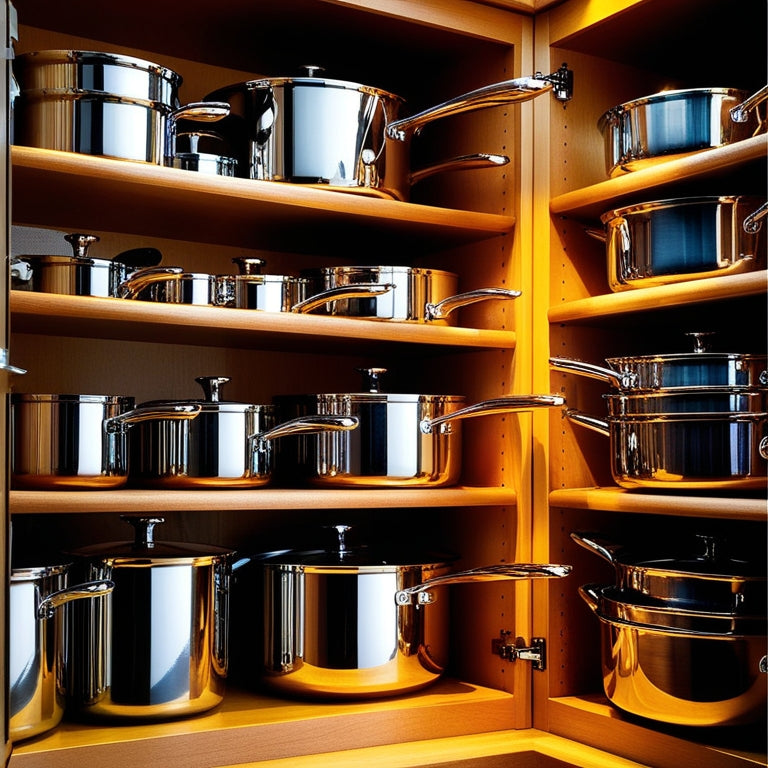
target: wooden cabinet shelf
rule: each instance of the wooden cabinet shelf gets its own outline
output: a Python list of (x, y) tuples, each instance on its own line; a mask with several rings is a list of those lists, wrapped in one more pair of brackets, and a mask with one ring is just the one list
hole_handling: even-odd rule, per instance
[(738, 496), (686, 495), (653, 493), (616, 488), (596, 488), (556, 489), (550, 493), (550, 505), (554, 507), (674, 516), (718, 518), (737, 520), (753, 520), (765, 522), (768, 518), (768, 510), (765, 499), (754, 496)]
[(188, 511), (285, 510), (420, 507), (442, 507), (514, 505), (516, 500), (514, 491), (502, 488), (478, 488), (457, 486), (443, 489), (416, 488), (412, 489), (399, 489), (385, 488), (366, 491), (358, 489), (330, 489), (324, 490), (265, 488), (245, 490), (192, 490), (186, 491), (166, 490), (162, 491), (133, 489), (104, 492), (84, 491), (10, 491), (10, 514), (45, 513), (112, 513)]
[(344, 348), (347, 352), (370, 348), (372, 343), (403, 347), (414, 344), (426, 345), (432, 348), (511, 349), (516, 345), (515, 332), (452, 327), (421, 323), (390, 322), (326, 316), (277, 313), (219, 307), (167, 304), (119, 299), (70, 296), (20, 291), (11, 291), (11, 327), (14, 332), (50, 335), (258, 349), (305, 350), (313, 351)]

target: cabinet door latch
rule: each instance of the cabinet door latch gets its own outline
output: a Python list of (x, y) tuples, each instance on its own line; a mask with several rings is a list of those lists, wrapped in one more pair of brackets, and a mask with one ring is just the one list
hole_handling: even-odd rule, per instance
[(531, 661), (533, 670), (544, 671), (546, 667), (546, 643), (544, 638), (536, 637), (532, 638), (529, 647), (522, 638), (512, 639), (511, 632), (502, 630), (499, 638), (492, 639), (492, 653), (498, 655), (503, 659), (513, 662), (517, 660)]

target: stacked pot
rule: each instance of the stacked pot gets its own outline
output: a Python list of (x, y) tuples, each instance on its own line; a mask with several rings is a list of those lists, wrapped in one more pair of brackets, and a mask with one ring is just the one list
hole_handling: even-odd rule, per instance
[(731, 557), (721, 552), (722, 543), (710, 537), (703, 537), (703, 552), (692, 554), (688, 551), (634, 552), (595, 533), (571, 533), (573, 540), (615, 566), (616, 578), (614, 585), (582, 585), (580, 595), (600, 620), (603, 685), (610, 702), (632, 714), (671, 724), (695, 726), (723, 726), (753, 722), (765, 717), (768, 682), (766, 597), (766, 565)]
[(704, 343), (705, 334), (695, 333), (695, 351), (684, 353), (608, 358), (608, 368), (565, 358), (549, 358), (552, 369), (580, 374), (612, 383), (616, 392), (604, 396), (608, 403), (608, 419), (591, 416), (574, 409), (568, 409), (565, 414), (571, 421), (610, 437), (611, 471), (616, 484), (628, 488), (735, 490), (760, 489), (765, 484), (768, 449), (768, 375), (765, 355), (708, 352)]

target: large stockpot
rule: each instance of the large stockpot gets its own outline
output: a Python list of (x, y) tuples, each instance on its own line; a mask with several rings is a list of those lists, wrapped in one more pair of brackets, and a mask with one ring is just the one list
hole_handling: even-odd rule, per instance
[(162, 257), (158, 250), (151, 248), (137, 248), (119, 254), (112, 259), (94, 258), (89, 255), (90, 246), (99, 240), (98, 236), (80, 233), (72, 233), (64, 237), (73, 249), (73, 256), (53, 255), (26, 255), (13, 258), (11, 264), (11, 287), (15, 290), (27, 290), (81, 296), (116, 297), (121, 284), (139, 269), (156, 265)]
[(626, 206), (608, 211), (601, 216), (603, 231), (587, 230), (591, 234), (606, 242), (608, 284), (613, 292), (709, 277), (737, 274), (763, 269), (766, 262), (766, 243), (761, 220), (768, 211), (768, 207), (760, 198), (745, 196), (711, 196), (659, 200)]
[[(289, 435), (352, 430), (358, 425), (356, 419), (341, 415), (322, 416), (310, 415), (278, 423), (275, 406), (221, 400), (221, 388), (230, 378), (213, 376), (196, 378), (204, 393), (204, 399), (187, 401), (153, 401), (142, 404), (141, 409), (156, 412), (156, 417), (143, 419), (134, 429), (131, 441), (130, 482), (145, 487), (168, 488), (252, 488), (267, 484), (272, 478), (275, 462), (272, 441)], [(194, 419), (183, 421), (165, 416), (177, 408), (193, 408), (197, 414)]]
[(618, 105), (604, 113), (598, 122), (598, 127), (604, 138), (606, 170), (609, 177), (646, 167), (651, 164), (701, 150), (728, 145), (749, 137), (763, 130), (764, 120), (757, 112), (757, 107), (768, 95), (768, 86), (752, 96), (745, 91), (727, 88), (704, 88), (664, 91)]
[(326, 185), (335, 189), (374, 191), (402, 200), (408, 199), (411, 180), (409, 152), (410, 138), (429, 122), (440, 117), (529, 99), (554, 88), (557, 97), (567, 101), (571, 93), (572, 73), (564, 66), (552, 75), (510, 80), (484, 87), (405, 119), (397, 120), (403, 99), (380, 89), (356, 83), (313, 76), (317, 67), (309, 67), (307, 77), (261, 78), (224, 87), (206, 95), (205, 100), (230, 104), (231, 115), (222, 122), (220, 129), (234, 144), (241, 147), (243, 176), (255, 179)]
[(194, 408), (164, 408), (159, 414), (157, 409), (134, 408), (134, 398), (125, 396), (81, 394), (39, 394), (11, 393), (11, 487), (15, 489), (38, 490), (62, 489), (97, 490), (113, 489), (125, 485), (129, 472), (128, 428), (144, 419), (153, 419), (161, 415), (169, 420), (195, 418)]
[(599, 534), (588, 532), (571, 532), (571, 538), (581, 546), (597, 555), (613, 566), (616, 574), (616, 587), (626, 595), (626, 599), (654, 599), (661, 606), (708, 612), (731, 613), (735, 615), (758, 615), (766, 611), (768, 591), (766, 587), (768, 580), (763, 564), (729, 556), (724, 551), (724, 543), (715, 537), (700, 535), (701, 551), (693, 551), (693, 547), (671, 547), (660, 544), (653, 548), (647, 547), (639, 552), (633, 547), (617, 543)]
[(506, 579), (565, 576), (571, 571), (569, 566), (546, 564), (502, 564), (453, 573), (446, 555), (408, 557), (401, 553), (372, 551), (364, 547), (348, 550), (344, 545), (344, 526), (340, 526), (340, 547), (306, 551), (286, 550), (257, 558), (263, 577), (264, 646), (263, 681), (269, 688), (291, 695), (328, 698), (365, 698), (402, 694), (425, 687), (441, 676), (449, 659), (448, 600), (442, 589), (447, 584)]
[[(302, 270), (301, 276), (310, 281), (310, 296), (303, 302), (293, 307), (293, 311), (306, 312), (321, 310), (324, 314), (363, 318), (452, 324), (454, 310), (475, 302), (493, 299), (513, 299), (520, 296), (520, 291), (500, 288), (484, 288), (457, 294), (458, 275), (440, 270), (398, 266), (340, 266)], [(345, 292), (357, 287), (363, 289), (368, 286), (368, 295), (347, 298)]]
[(569, 408), (565, 413), (568, 419), (610, 438), (611, 471), (616, 484), (626, 488), (649, 488), (673, 490), (759, 490), (765, 488), (768, 453), (768, 412), (747, 411), (654, 413), (633, 415), (616, 415), (601, 419)]
[(283, 442), (279, 461), (280, 475), (287, 483), (302, 479), (321, 486), (378, 487), (436, 487), (456, 484), (460, 479), (462, 444), (461, 423), (463, 419), (484, 415), (500, 414), (564, 405), (564, 398), (553, 395), (530, 395), (510, 396), (484, 401), (463, 408), (464, 396), (415, 394), (389, 394), (380, 392), (378, 377), (385, 369), (373, 368), (361, 370), (368, 381), (368, 391), (353, 393), (294, 395), (278, 396), (274, 400), (284, 415), (295, 418), (307, 414), (354, 417), (360, 425), (354, 431), (322, 434), (312, 443), (301, 438)]
[(580, 595), (600, 620), (603, 687), (607, 697), (616, 706), (632, 714), (666, 723), (689, 726), (727, 726), (755, 722), (765, 717), (767, 681), (766, 676), (766, 614), (755, 617), (736, 616), (726, 613), (709, 613), (659, 607), (652, 602), (630, 599), (614, 586), (585, 585), (579, 589)]
[(75, 600), (96, 597), (110, 593), (114, 586), (110, 580), (99, 580), (69, 586), (70, 563), (34, 567), (13, 567), (10, 577), (9, 604), (9, 673), (10, 737), (13, 742), (36, 736), (57, 726), (63, 717), (66, 704), (66, 683), (68, 656), (66, 637), (68, 625), (68, 602)]
[(123, 517), (135, 527), (135, 540), (92, 545), (74, 551), (75, 564), (91, 579), (109, 579), (116, 585), (113, 592), (83, 608), (74, 603), (70, 635), (71, 657), (67, 706), (84, 717), (162, 719), (199, 713), (215, 707), (223, 698), (228, 665), (229, 594), (234, 552), (225, 548), (203, 544), (154, 541), (153, 527), (164, 518), (148, 517)]
[(179, 106), (178, 90), (182, 82), (181, 76), (167, 68), (138, 58), (102, 52), (74, 50), (47, 50), (18, 55), (14, 61), (14, 72), (19, 81), (20, 89), (15, 111), (15, 143), (36, 147), (159, 164), (170, 161), (176, 122), (181, 118), (206, 122), (220, 119), (229, 113), (227, 104), (197, 103)]

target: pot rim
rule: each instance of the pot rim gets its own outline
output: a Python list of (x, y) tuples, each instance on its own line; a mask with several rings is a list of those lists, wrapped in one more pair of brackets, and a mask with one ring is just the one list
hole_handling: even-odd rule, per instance
[(462, 395), (439, 395), (395, 393), (352, 392), (354, 393), (325, 393), (290, 395), (278, 395), (273, 398), (277, 404), (303, 400), (344, 401), (357, 401), (379, 403), (414, 403), (418, 404), (429, 403), (462, 403), (466, 401), (466, 397)]
[(372, 552), (367, 546), (357, 546), (344, 551), (328, 549), (314, 549), (298, 550), (292, 549), (278, 550), (257, 555), (254, 558), (260, 565), (300, 571), (307, 573), (395, 573), (407, 569), (415, 569), (448, 567), (451, 563), (458, 559), (457, 555), (450, 553), (425, 553), (426, 560), (418, 561), (416, 556), (407, 557), (379, 558), (379, 552)]
[(425, 267), (412, 267), (402, 266), (380, 265), (360, 266), (362, 265), (343, 265), (339, 266), (309, 268), (301, 270), (301, 274), (310, 276), (323, 275), (342, 275), (351, 273), (382, 272), (403, 273), (407, 275), (413, 275), (426, 277), (433, 275), (458, 279), (458, 274), (453, 272)]
[(652, 210), (691, 205), (712, 204), (731, 204), (748, 203), (753, 201), (759, 204), (763, 202), (763, 198), (755, 195), (726, 195), (722, 196), (695, 196), (679, 198), (670, 198), (629, 205), (609, 210), (602, 214), (600, 220), (604, 225), (615, 218), (637, 213), (642, 213)]
[(67, 573), (71, 567), (71, 563), (61, 563), (61, 564), (38, 566), (16, 567), (12, 568), (10, 581), (18, 583), (29, 581), (34, 581), (51, 576), (62, 575)]
[(73, 403), (116, 404), (131, 407), (134, 402), (133, 396), (119, 395), (74, 394), (48, 394), (26, 393), (13, 392), (11, 395), (11, 403)]

